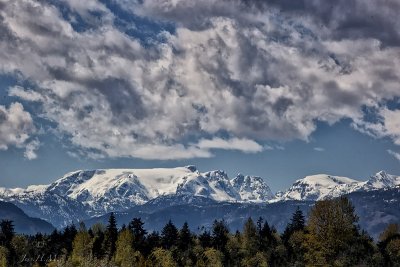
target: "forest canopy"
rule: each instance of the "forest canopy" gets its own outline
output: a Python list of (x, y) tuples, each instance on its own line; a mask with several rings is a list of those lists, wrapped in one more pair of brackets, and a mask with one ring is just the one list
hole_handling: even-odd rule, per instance
[(346, 197), (336, 199), (317, 201), (306, 218), (298, 207), (294, 212), (283, 233), (278, 233), (274, 226), (268, 225), (268, 218), (248, 218), (241, 231), (231, 232), (224, 220), (215, 220), (210, 229), (199, 229), (194, 233), (186, 222), (179, 229), (170, 219), (160, 232), (146, 230), (145, 223), (139, 218), (133, 218), (129, 224), (118, 228), (115, 216), (112, 212), (106, 225), (96, 224), (87, 229), (84, 223), (69, 226), (61, 230), (55, 230), (50, 234), (23, 235), (14, 233), (13, 221), (2, 220), (0, 224), (0, 267), (19, 266), (72, 266), (103, 267), (158, 266), (162, 267), (185, 266), (297, 266), (398, 266), (400, 262), (400, 225), (391, 223), (381, 234), (378, 240), (374, 240), (358, 226), (358, 218), (350, 201)]

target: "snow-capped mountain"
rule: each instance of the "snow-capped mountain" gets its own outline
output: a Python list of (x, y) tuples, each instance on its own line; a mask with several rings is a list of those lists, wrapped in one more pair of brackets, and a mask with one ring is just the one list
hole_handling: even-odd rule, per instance
[(201, 173), (193, 166), (174, 168), (136, 169), (105, 169), (85, 171), (77, 171), (69, 173), (49, 185), (31, 186), (25, 189), (10, 189), (0, 188), (0, 200), (9, 201), (24, 209), (28, 214), (32, 216), (49, 218), (54, 225), (65, 225), (73, 220), (85, 217), (101, 215), (111, 211), (122, 211), (136, 205), (140, 205), (158, 197), (171, 195), (184, 196), (187, 202), (187, 196), (203, 197), (220, 202), (261, 202), (274, 198), (268, 186), (262, 178), (256, 177), (239, 175), (231, 181), (225, 172), (219, 170)]
[(276, 195), (276, 201), (285, 200), (302, 200), (313, 201), (337, 197), (357, 191), (367, 191), (390, 188), (400, 185), (400, 176), (390, 175), (383, 171), (381, 171), (372, 176), (366, 181), (360, 181), (345, 177), (326, 175), (328, 174), (322, 174), (307, 176), (305, 178), (297, 180), (289, 189)]
[(363, 183), (362, 184), (362, 188), (365, 190), (373, 190), (378, 189), (391, 188), (400, 185), (400, 176), (397, 176), (388, 174), (384, 171), (379, 172), (373, 176), (371, 176), (369, 180)]
[(233, 188), (238, 192), (242, 200), (257, 202), (264, 202), (270, 200), (274, 198), (274, 196), (268, 186), (261, 177), (255, 176), (245, 176), (239, 173), (232, 181)]
[(70, 172), (49, 185), (30, 186), (24, 189), (20, 188), (10, 189), (0, 187), (0, 199), (15, 204), (30, 216), (42, 218), (47, 220), (57, 227), (64, 226), (74, 221), (83, 220), (95, 216), (100, 216), (112, 211), (124, 211), (151, 203), (161, 208), (166, 205), (182, 205), (200, 203), (218, 203), (222, 202), (241, 203), (270, 203), (290, 200), (313, 201), (336, 197), (354, 192), (366, 192), (400, 186), (400, 177), (388, 174), (382, 171), (363, 182), (344, 177), (334, 176), (323, 174), (308, 176), (295, 182), (289, 189), (274, 196), (265, 181), (261, 177), (238, 174), (235, 178), (230, 179), (225, 171), (218, 170), (201, 173), (193, 166), (173, 168), (137, 169), (103, 169)]

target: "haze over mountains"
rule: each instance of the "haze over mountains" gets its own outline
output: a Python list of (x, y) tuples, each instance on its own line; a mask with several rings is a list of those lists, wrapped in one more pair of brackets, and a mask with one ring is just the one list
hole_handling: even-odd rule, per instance
[[(207, 218), (213, 214), (217, 216), (223, 216), (224, 212), (236, 212), (235, 207), (242, 210), (246, 215), (252, 216), (251, 210), (256, 214), (262, 214), (269, 205), (269, 213), (273, 212), (272, 206), (287, 207), (307, 202), (307, 208), (313, 201), (356, 193), (382, 192), (386, 190), (398, 188), (400, 184), (400, 176), (391, 175), (382, 171), (372, 176), (367, 181), (358, 181), (350, 178), (320, 174), (306, 177), (298, 180), (287, 190), (274, 195), (271, 191), (266, 180), (260, 177), (239, 174), (232, 179), (224, 171), (218, 170), (206, 172), (201, 172), (194, 166), (174, 168), (136, 169), (106, 169), (79, 171), (69, 173), (49, 185), (40, 185), (30, 186), (25, 189), (19, 188), (12, 189), (0, 188), (0, 200), (11, 202), (23, 210), (27, 215), (44, 219), (58, 227), (63, 227), (70, 223), (99, 216), (105, 216), (110, 212), (128, 212), (129, 217), (138, 212), (142, 214), (153, 214), (153, 222), (156, 212), (163, 212), (162, 218), (174, 213), (175, 218), (179, 215), (171, 207), (193, 206), (201, 207)], [(189, 219), (191, 215), (196, 222), (196, 214), (191, 214), (187, 211), (180, 215)], [(291, 211), (282, 211), (288, 217)], [(279, 215), (275, 222), (280, 223)], [(219, 210), (215, 214), (211, 210)]]

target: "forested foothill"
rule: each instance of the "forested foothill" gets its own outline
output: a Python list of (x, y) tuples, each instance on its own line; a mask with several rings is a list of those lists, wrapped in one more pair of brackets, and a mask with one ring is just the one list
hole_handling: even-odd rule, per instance
[(295, 210), (291, 219), (282, 233), (277, 232), (273, 225), (268, 225), (268, 218), (248, 218), (241, 231), (231, 232), (223, 220), (215, 220), (210, 229), (199, 229), (192, 231), (187, 223), (177, 227), (171, 219), (160, 232), (146, 230), (145, 223), (139, 218), (133, 218), (129, 224), (118, 227), (114, 213), (110, 215), (107, 225), (95, 224), (88, 229), (83, 223), (77, 225), (71, 225), (61, 230), (55, 230), (50, 234), (22, 235), (14, 232), (13, 221), (1, 220), (0, 245), (0, 267), (23, 266), (73, 267), (77, 266), (94, 267), (102, 266), (106, 267), (155, 266), (165, 267), (182, 266), (250, 266), (400, 266), (400, 228), (398, 224), (390, 224), (381, 234), (378, 240), (374, 240), (357, 225), (359, 221), (352, 204), (346, 197), (336, 199), (317, 201), (306, 218), (300, 209)]

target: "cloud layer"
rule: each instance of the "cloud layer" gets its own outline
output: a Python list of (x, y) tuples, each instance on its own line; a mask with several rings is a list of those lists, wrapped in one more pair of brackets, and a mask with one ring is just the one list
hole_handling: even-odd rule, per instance
[[(24, 110), (24, 108), (21, 104), (16, 102), (11, 104), (8, 108), (4, 106), (0, 105), (0, 150), (7, 150), (9, 146), (24, 147), (26, 146), (27, 142), (31, 136), (35, 131), (35, 129), (32, 118), (30, 114)], [(29, 148), (29, 155), (33, 155), (35, 149), (34, 145)], [(28, 160), (33, 157), (27, 156)]]
[[(40, 103), (41, 107), (37, 115), (55, 123), (58, 131), (67, 137), (73, 145), (88, 155), (100, 157), (135, 157), (149, 159), (174, 159), (212, 156), (212, 149), (232, 149), (247, 152), (258, 152), (263, 150), (261, 142), (268, 141), (306, 140), (315, 129), (317, 120), (332, 124), (344, 118), (352, 119), (356, 129), (379, 128), (375, 133), (390, 137), (400, 145), (397, 110), (391, 110), (385, 106), (386, 101), (400, 97), (400, 47), (400, 29), (397, 14), (400, 10), (398, 0), (375, 4), (364, 1), (339, 1), (335, 6), (317, 1), (214, 1), (148, 0), (142, 1), (114, 0), (124, 12), (162, 23), (174, 23), (174, 33), (161, 32), (145, 44), (141, 38), (127, 34), (124, 28), (116, 24), (120, 14), (95, 0), (83, 5), (78, 1), (64, 1), (58, 7), (43, 1), (20, 0), (0, 2), (0, 72), (14, 75), (33, 84), (31, 88), (13, 87), (8, 93), (23, 100)], [(385, 122), (375, 126), (365, 120), (364, 107), (376, 109)], [(17, 143), (8, 141), (6, 146)]]

